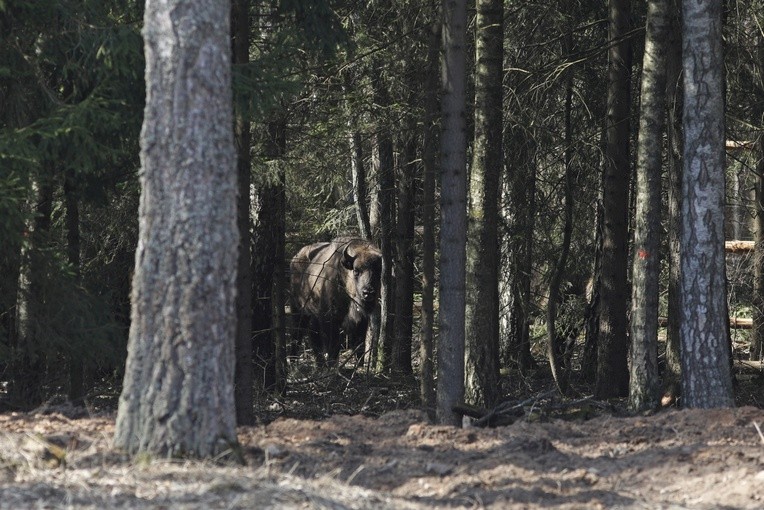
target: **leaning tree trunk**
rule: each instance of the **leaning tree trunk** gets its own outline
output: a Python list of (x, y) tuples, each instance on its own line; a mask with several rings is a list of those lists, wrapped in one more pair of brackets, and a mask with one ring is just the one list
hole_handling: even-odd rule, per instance
[(478, 0), (476, 25), (475, 132), (472, 167), (470, 172), (467, 247), (465, 333), (465, 397), (470, 404), (491, 407), (496, 404), (499, 397), (499, 298), (498, 289), (499, 269), (498, 230), (502, 161), (502, 122), (503, 0)]
[(441, 424), (460, 425), (460, 419), (452, 407), (462, 401), (464, 394), (464, 336), (466, 233), (467, 226), (466, 215), (467, 187), (466, 160), (466, 50), (466, 0), (443, 1), (443, 63), (442, 80), (443, 94), (441, 106), (442, 121), (441, 156), (441, 230), (439, 314), (440, 334), (438, 342), (437, 389), (437, 421)]
[(636, 412), (658, 406), (659, 386), (657, 358), (658, 352), (658, 312), (660, 257), (662, 141), (665, 122), (666, 66), (667, 39), (669, 26), (667, 0), (649, 0), (648, 7), (645, 50), (643, 60), (640, 118), (637, 155), (637, 167), (635, 236), (633, 252), (633, 284), (632, 291), (629, 407)]
[(600, 318), (595, 395), (600, 399), (628, 395), (627, 338), (627, 301), (628, 297), (627, 272), (628, 195), (630, 168), (629, 145), (631, 52), (629, 34), (630, 0), (609, 0), (610, 18), (609, 40), (611, 44), (609, 54), (607, 116), (607, 140), (605, 168), (603, 179), (603, 235), (600, 298)]
[(726, 407), (734, 405), (730, 363), (724, 240), (725, 156), (722, 30), (722, 6), (721, 2), (683, 0), (684, 138), (684, 161), (682, 211), (682, 246), (681, 250), (682, 320), (680, 331), (682, 351), (682, 402), (685, 407)]
[(126, 371), (116, 422), (114, 445), (131, 453), (146, 452), (163, 456), (212, 457), (229, 450), (236, 443), (234, 391), (235, 298), (238, 233), (236, 226), (236, 171), (230, 77), (229, 2), (187, 2), (147, 0), (144, 29), (147, 95), (141, 136), (142, 190), (139, 212), (139, 239), (133, 280), (131, 321)]

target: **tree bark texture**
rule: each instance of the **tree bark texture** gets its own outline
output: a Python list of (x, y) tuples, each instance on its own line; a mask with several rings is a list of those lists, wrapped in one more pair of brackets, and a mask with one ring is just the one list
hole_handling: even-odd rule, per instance
[[(64, 199), (66, 211), (65, 219), (67, 242), (67, 261), (70, 266), (77, 284), (80, 280), (80, 254), (81, 244), (79, 210), (79, 202), (75, 177), (72, 171), (67, 171), (64, 180)], [(71, 402), (81, 404), (85, 395), (85, 369), (82, 359), (82, 354), (78, 346), (71, 344), (69, 348), (68, 358), (69, 372), (69, 380), (68, 397)]]
[(632, 263), (631, 330), (629, 400), (631, 410), (639, 411), (656, 407), (659, 402), (659, 381), (657, 360), (658, 350), (658, 316), (660, 253), (662, 144), (663, 130), (665, 125), (667, 41), (669, 23), (667, 0), (649, 0), (648, 5), (645, 48), (642, 67), (639, 130), (637, 148), (635, 233)]
[(609, 37), (611, 46), (609, 52), (607, 112), (607, 142), (603, 181), (603, 242), (602, 275), (600, 293), (600, 317), (595, 395), (600, 399), (628, 395), (628, 376), (627, 357), (628, 349), (627, 326), (627, 309), (628, 291), (627, 278), (628, 194), (630, 177), (630, 129), (629, 124), (630, 102), (631, 47), (628, 35), (630, 28), (630, 0), (609, 0)]
[(465, 272), (467, 222), (466, 217), (467, 184), (466, 163), (466, 49), (466, 0), (443, 0), (443, 42), (442, 81), (443, 93), (441, 105), (442, 124), (441, 147), (441, 219), (439, 313), (440, 335), (438, 339), (437, 420), (439, 424), (461, 425), (459, 416), (453, 410), (453, 406), (462, 401), (464, 396)]
[(466, 256), (465, 362), (465, 398), (469, 404), (490, 407), (495, 405), (499, 397), (499, 297), (498, 290), (499, 268), (499, 245), (498, 232), (500, 187), (502, 167), (502, 128), (503, 0), (477, 0), (475, 68), (475, 129), (472, 166), (470, 174)]
[(238, 235), (236, 219), (236, 178), (230, 72), (230, 2), (147, 1), (144, 28), (147, 97), (141, 136), (142, 190), (139, 211), (139, 236), (132, 293), (132, 307), (126, 371), (116, 422), (114, 445), (131, 453), (146, 452), (163, 456), (208, 457), (218, 455), (236, 445), (234, 393), (235, 296)]
[(682, 214), (681, 280), (682, 288), (682, 321), (680, 331), (682, 351), (682, 402), (685, 407), (725, 407), (734, 405), (730, 367), (727, 315), (724, 237), (725, 153), (722, 30), (722, 3), (714, 1), (683, 0), (684, 136), (684, 160)]
[(681, 241), (682, 159), (682, 114), (683, 104), (681, 66), (682, 43), (681, 38), (681, 0), (671, 0), (668, 59), (667, 66), (667, 106), (668, 116), (667, 123), (668, 157), (667, 165), (668, 173), (668, 263), (669, 269), (667, 318), (666, 363), (663, 375), (664, 383), (664, 395), (672, 401), (679, 395), (681, 364), (680, 356), (681, 288), (681, 273), (680, 250)]

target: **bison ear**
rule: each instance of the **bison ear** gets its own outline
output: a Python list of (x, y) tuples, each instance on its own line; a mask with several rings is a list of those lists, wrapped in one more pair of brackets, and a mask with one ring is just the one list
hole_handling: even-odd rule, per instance
[(352, 247), (352, 245), (348, 245), (344, 249), (341, 262), (344, 267), (349, 270), (353, 270), (354, 265), (354, 261), (356, 257), (355, 251)]

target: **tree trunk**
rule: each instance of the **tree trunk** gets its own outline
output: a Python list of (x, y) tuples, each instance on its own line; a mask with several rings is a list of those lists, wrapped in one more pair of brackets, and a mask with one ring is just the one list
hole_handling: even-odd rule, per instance
[(53, 184), (49, 177), (42, 177), (32, 184), (34, 219), (28, 222), (27, 233), (28, 242), (22, 245), (17, 292), (15, 324), (16, 330), (11, 345), (13, 350), (8, 395), (12, 407), (24, 410), (30, 410), (40, 405), (45, 398), (44, 387), (48, 349), (46, 339), (39, 334), (41, 324), (44, 320), (46, 299), (44, 285), (46, 259), (43, 254), (50, 235), (53, 195)]
[(668, 156), (668, 252), (669, 256), (668, 305), (667, 309), (668, 317), (666, 347), (666, 364), (663, 376), (665, 403), (674, 402), (679, 395), (681, 366), (679, 333), (681, 320), (680, 268), (682, 177), (682, 100), (681, 53), (682, 49), (681, 32), (681, 0), (671, 0), (668, 61), (667, 66), (667, 85), (668, 117), (667, 122)]
[[(260, 391), (283, 391), (286, 381), (286, 370), (284, 328), (284, 318), (278, 315), (283, 313), (284, 297), (283, 293), (285, 264), (284, 241), (285, 202), (283, 156), (286, 150), (286, 122), (281, 111), (280, 117), (268, 122), (265, 132), (264, 155), (266, 160), (262, 178), (255, 188), (256, 197), (253, 212), (255, 217), (253, 227), (253, 247), (268, 247), (264, 249), (253, 248), (252, 256), (253, 292), (253, 313), (252, 317), (254, 345), (255, 387)], [(280, 302), (282, 311), (277, 310)]]
[(503, 0), (477, 0), (475, 71), (475, 134), (470, 181), (466, 257), (465, 364), (465, 396), (468, 403), (492, 408), (499, 400), (499, 301), (498, 286), (499, 270), (498, 229), (502, 163)]
[(430, 419), (435, 419), (434, 357), (433, 340), (436, 238), (435, 233), (436, 210), (435, 205), (437, 153), (438, 93), (439, 84), (438, 76), (440, 29), (437, 22), (432, 28), (428, 43), (427, 65), (423, 79), (425, 84), (424, 125), (422, 156), (423, 171), (422, 194), (422, 223), (423, 227), (422, 256), (422, 290), (420, 344), (420, 397)]
[(730, 361), (727, 313), (724, 238), (725, 153), (722, 32), (722, 6), (721, 2), (683, 0), (684, 133), (684, 161), (682, 211), (682, 246), (681, 250), (682, 318), (680, 333), (682, 349), (682, 399), (684, 407), (725, 407), (734, 405)]
[[(573, 77), (572, 70), (568, 68), (566, 80), (564, 115), (565, 136), (564, 147), (564, 204), (563, 239), (559, 257), (554, 267), (550, 278), (546, 320), (547, 340), (547, 355), (554, 380), (560, 392), (564, 395), (567, 391), (568, 383), (567, 367), (565, 367), (565, 347), (557, 334), (555, 325), (556, 319), (556, 307), (560, 297), (560, 287), (569, 256), (573, 227), (573, 171), (572, 167), (573, 151), (572, 112), (573, 100)], [(565, 36), (563, 49), (567, 59), (572, 53), (572, 32), (570, 28)]]
[[(751, 335), (750, 360), (764, 360), (764, 135), (759, 134), (757, 146), (758, 158), (754, 180), (754, 235), (755, 245), (753, 261), (754, 267), (753, 320), (753, 330)], [(764, 36), (758, 35), (757, 67), (756, 98), (753, 122), (760, 126), (764, 125)]]
[(634, 412), (658, 407), (659, 385), (657, 360), (660, 253), (662, 142), (666, 113), (665, 109), (668, 14), (667, 0), (649, 0), (648, 5), (645, 50), (643, 60), (640, 118), (637, 155), (636, 211), (632, 274), (630, 375), (629, 406)]
[[(361, 237), (369, 241), (372, 240), (371, 224), (369, 216), (369, 210), (367, 202), (367, 194), (366, 173), (363, 162), (363, 150), (361, 136), (354, 126), (352, 107), (348, 103), (346, 110), (348, 117), (347, 133), (351, 167), (352, 190), (358, 227)], [(350, 95), (350, 91), (354, 89), (354, 83), (350, 76), (350, 71), (345, 82), (344, 91), (347, 101)]]
[[(237, 206), (237, 226), (239, 234), (237, 276), (235, 397), (237, 425), (250, 425), (255, 422), (254, 405), (254, 381), (252, 331), (252, 277), (250, 197), (251, 175), (251, 163), (250, 152), (251, 144), (250, 123), (240, 107), (235, 112), (234, 132), (237, 160), (238, 193)], [(232, 60), (234, 65), (246, 65), (249, 61), (249, 33), (250, 27), (249, 0), (233, 0), (231, 16), (232, 42)]]
[(404, 144), (403, 159), (398, 165), (397, 193), (398, 201), (396, 226), (395, 261), (395, 341), (393, 346), (392, 369), (408, 375), (413, 373), (412, 358), (413, 299), (414, 295), (414, 231), (415, 227), (414, 202), (414, 181), (417, 170), (417, 140), (414, 122), (408, 122), (406, 132), (410, 134)]
[[(394, 336), (395, 284), (393, 277), (393, 266), (395, 255), (394, 239), (395, 231), (395, 176), (393, 143), (389, 120), (379, 117), (375, 140), (375, 158), (378, 181), (379, 235), (378, 244), (383, 255), (381, 282), (379, 317), (380, 324), (379, 328), (377, 360), (376, 370), (381, 371), (391, 368), (393, 347), (396, 340)], [(391, 104), (387, 89), (380, 72), (381, 64), (374, 66), (372, 81), (375, 104), (384, 108)]]
[[(76, 187), (75, 178), (72, 171), (68, 171), (64, 179), (65, 221), (67, 241), (67, 260), (73, 272), (77, 286), (80, 280), (80, 247), (79, 204)], [(84, 366), (82, 360), (83, 354), (77, 345), (70, 345), (68, 354), (69, 378), (68, 399), (75, 404), (81, 404), (85, 395)]]
[(139, 210), (139, 238), (133, 282), (131, 323), (125, 377), (116, 420), (115, 446), (134, 454), (141, 451), (163, 456), (214, 457), (236, 446), (234, 390), (235, 305), (238, 232), (236, 228), (236, 164), (234, 155), (230, 68), (230, 2), (195, 3), (147, 0), (144, 27), (147, 97), (141, 141), (141, 200)]
[(598, 399), (628, 395), (628, 376), (627, 357), (628, 347), (626, 310), (628, 297), (627, 272), (628, 194), (630, 169), (629, 130), (630, 98), (631, 50), (628, 35), (630, 29), (630, 0), (609, 0), (610, 37), (611, 46), (609, 52), (608, 87), (607, 140), (605, 169), (603, 180), (603, 248), (597, 376), (594, 393)]
[(438, 340), (437, 419), (439, 424), (460, 425), (460, 418), (452, 408), (464, 398), (465, 287), (467, 174), (466, 169), (466, 51), (466, 2), (462, 0), (443, 0), (443, 43), (444, 49), (442, 79), (443, 94), (441, 106), (442, 122), (441, 151), (441, 231), (439, 313), (440, 335)]
[(531, 290), (531, 277), (533, 270), (533, 244), (536, 212), (536, 176), (533, 153), (535, 149), (534, 142), (523, 129), (512, 128), (508, 130), (507, 148), (504, 152), (506, 175), (502, 186), (505, 191), (504, 220), (510, 226), (503, 242), (508, 269), (507, 274), (500, 283), (500, 309), (509, 311), (501, 318), (502, 329), (500, 338), (506, 338), (506, 345), (502, 347), (502, 358), (506, 366), (516, 366), (524, 375), (536, 365), (530, 350)]

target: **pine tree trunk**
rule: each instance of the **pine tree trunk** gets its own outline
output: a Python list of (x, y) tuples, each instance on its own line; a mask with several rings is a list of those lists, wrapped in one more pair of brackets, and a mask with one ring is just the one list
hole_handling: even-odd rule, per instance
[(602, 278), (600, 292), (600, 319), (595, 394), (597, 398), (606, 398), (628, 395), (627, 338), (627, 318), (626, 313), (628, 294), (627, 275), (628, 196), (630, 169), (630, 131), (629, 127), (630, 99), (631, 51), (628, 35), (630, 28), (630, 0), (609, 0), (610, 24), (609, 38), (611, 42), (609, 53), (608, 86), (607, 140), (605, 168), (603, 179), (603, 239)]
[(498, 283), (499, 264), (498, 237), (499, 198), (502, 164), (502, 128), (503, 0), (478, 0), (476, 27), (475, 136), (470, 177), (467, 246), (465, 333), (465, 396), (468, 403), (489, 407), (495, 405), (499, 397), (499, 306)]
[(422, 291), (420, 345), (420, 396), (422, 404), (430, 419), (435, 419), (434, 357), (433, 340), (434, 312), (435, 260), (436, 241), (435, 234), (436, 209), (435, 204), (437, 153), (438, 91), (439, 87), (438, 72), (440, 45), (440, 29), (437, 23), (432, 29), (428, 43), (427, 63), (424, 80), (425, 85), (424, 124), (422, 155), (423, 174), (422, 189), (422, 220), (423, 230), (422, 253)]
[[(250, 123), (244, 113), (240, 109), (235, 112), (234, 134), (237, 158), (238, 192), (237, 207), (237, 227), (239, 232), (236, 309), (236, 353), (235, 386), (236, 417), (238, 425), (251, 425), (255, 422), (254, 405), (254, 381), (252, 331), (252, 277), (250, 197), (251, 175), (251, 163), (250, 152), (251, 144)], [(232, 59), (234, 65), (243, 65), (249, 62), (249, 33), (250, 29), (249, 8), (250, 0), (233, 0), (231, 17), (232, 41)]]
[(443, 93), (441, 105), (442, 122), (441, 151), (441, 219), (439, 314), (440, 335), (438, 340), (437, 391), (436, 421), (441, 424), (461, 425), (459, 417), (453, 410), (453, 406), (463, 400), (464, 395), (465, 287), (467, 174), (466, 169), (466, 51), (466, 0), (443, 0), (443, 40), (444, 50), (442, 79)]
[(722, 31), (722, 3), (683, 0), (684, 135), (684, 162), (682, 208), (682, 246), (681, 250), (682, 320), (680, 331), (682, 351), (682, 402), (685, 407), (725, 407), (734, 405), (730, 367), (724, 241), (725, 158)]
[(141, 141), (141, 200), (139, 210), (139, 238), (133, 282), (131, 322), (126, 370), (116, 423), (115, 446), (132, 453), (147, 452), (162, 456), (212, 457), (236, 446), (234, 391), (235, 303), (238, 232), (236, 226), (236, 166), (234, 155), (230, 68), (230, 2), (195, 3), (147, 0), (144, 27), (147, 97)]
[(680, 277), (680, 256), (682, 181), (682, 108), (681, 45), (681, 0), (671, 0), (668, 61), (667, 66), (667, 85), (668, 117), (667, 122), (668, 156), (668, 255), (669, 259), (668, 304), (667, 308), (668, 318), (666, 337), (666, 364), (663, 376), (665, 403), (672, 403), (679, 395), (681, 370), (679, 333), (681, 320)]
[[(754, 178), (755, 201), (754, 220), (754, 235), (755, 247), (753, 260), (754, 268), (753, 319), (753, 330), (751, 335), (750, 360), (764, 360), (764, 135), (760, 134), (757, 145), (758, 153), (758, 161)], [(764, 125), (764, 36), (759, 34), (758, 39), (757, 58), (758, 78), (756, 90), (756, 97), (753, 121)]]
[(630, 374), (629, 408), (636, 411), (658, 407), (659, 385), (657, 359), (658, 351), (658, 312), (660, 257), (662, 143), (666, 112), (665, 107), (668, 16), (667, 0), (650, 0), (648, 4), (646, 38), (642, 72), (640, 119), (637, 158), (636, 211), (632, 274)]
[[(79, 204), (73, 172), (68, 171), (64, 179), (65, 221), (67, 237), (67, 261), (72, 269), (76, 283), (80, 281), (80, 251)], [(78, 351), (77, 346), (70, 346), (68, 354), (69, 380), (68, 397), (70, 401), (76, 404), (81, 404), (85, 395), (84, 368), (82, 357), (83, 353)]]
[[(395, 176), (393, 142), (388, 119), (380, 119), (375, 139), (375, 160), (377, 165), (379, 222), (379, 234), (378, 245), (383, 255), (379, 315), (379, 328), (377, 362), (376, 369), (380, 371), (387, 370), (391, 367), (394, 341), (395, 280), (393, 278), (393, 264), (395, 257), (394, 237), (395, 233)], [(378, 66), (374, 65), (372, 84), (375, 104), (384, 108), (390, 105), (389, 95)]]

